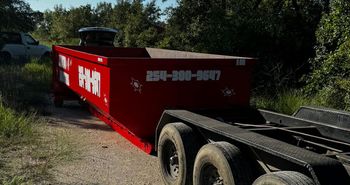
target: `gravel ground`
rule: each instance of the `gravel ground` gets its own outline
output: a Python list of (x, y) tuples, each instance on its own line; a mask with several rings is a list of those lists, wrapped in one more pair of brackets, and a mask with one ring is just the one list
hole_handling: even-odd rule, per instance
[(56, 181), (60, 184), (84, 184), (88, 185), (92, 184), (121, 185), (159, 185), (163, 184), (159, 173), (158, 161), (156, 157), (147, 154), (142, 151), (133, 145), (117, 133), (112, 130), (109, 126), (96, 118), (90, 115), (88, 111), (83, 110), (79, 105), (72, 103), (60, 108), (52, 108), (51, 125), (55, 129), (63, 129), (70, 136), (70, 141), (74, 142), (74, 147), (78, 154), (78, 158), (55, 167), (54, 166), (53, 173)]

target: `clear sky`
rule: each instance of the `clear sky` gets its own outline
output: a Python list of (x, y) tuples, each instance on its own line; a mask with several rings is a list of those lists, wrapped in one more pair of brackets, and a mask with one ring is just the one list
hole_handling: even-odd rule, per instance
[[(24, 0), (29, 3), (32, 9), (38, 11), (43, 11), (49, 9), (51, 9), (52, 10), (55, 5), (62, 4), (62, 6), (66, 8), (77, 7), (81, 5), (91, 4), (91, 5), (95, 6), (97, 3), (102, 2), (109, 2), (115, 4), (117, 0)], [(176, 0), (168, 0), (164, 2), (161, 1), (163, 0), (157, 0), (157, 5), (162, 9), (163, 9), (170, 6), (175, 6), (176, 4)], [(145, 3), (149, 2), (151, 0), (145, 0)]]

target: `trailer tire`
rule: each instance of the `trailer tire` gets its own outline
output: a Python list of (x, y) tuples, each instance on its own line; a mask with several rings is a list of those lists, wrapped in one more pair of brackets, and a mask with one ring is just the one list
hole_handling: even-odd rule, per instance
[(200, 147), (199, 141), (196, 139), (196, 135), (191, 128), (183, 123), (177, 122), (179, 123), (171, 123), (164, 126), (161, 132), (159, 137), (158, 148), (158, 157), (160, 161), (160, 167), (161, 173), (163, 180), (166, 185), (185, 185), (192, 184), (192, 177), (193, 167), (195, 156)]
[(315, 185), (315, 184), (312, 179), (301, 173), (293, 171), (281, 171), (277, 172), (272, 172), (274, 173), (265, 174), (261, 176), (254, 181), (253, 185)]
[(227, 142), (215, 142), (204, 145), (199, 151), (196, 157), (195, 161), (193, 177), (193, 185), (219, 184), (242, 185), (247, 185), (252, 183), (252, 173), (249, 167), (249, 163), (247, 161), (242, 155), (239, 149), (235, 146)]

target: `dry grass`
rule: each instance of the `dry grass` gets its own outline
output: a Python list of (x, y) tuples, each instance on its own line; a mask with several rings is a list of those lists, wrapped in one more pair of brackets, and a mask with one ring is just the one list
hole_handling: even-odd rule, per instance
[(43, 61), (34, 60), (25, 64), (20, 64), (0, 65), (0, 184), (16, 185), (19, 184), (54, 184), (54, 181), (50, 173), (50, 169), (56, 164), (65, 161), (73, 160), (75, 152), (74, 148), (69, 140), (69, 136), (65, 133), (53, 130), (49, 127), (46, 119), (41, 116), (45, 113), (45, 109), (49, 104), (48, 94), (50, 89), (51, 75), (51, 66), (49, 61)]

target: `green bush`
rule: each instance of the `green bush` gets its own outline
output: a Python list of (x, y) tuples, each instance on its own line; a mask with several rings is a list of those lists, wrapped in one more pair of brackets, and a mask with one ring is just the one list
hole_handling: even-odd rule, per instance
[(8, 108), (1, 102), (2, 98), (0, 98), (0, 137), (4, 137), (9, 138), (18, 137), (29, 136), (32, 132), (32, 124), (37, 121), (35, 121), (35, 114), (21, 113), (17, 113), (13, 110), (9, 108)]
[(52, 71), (50, 63), (37, 60), (32, 60), (31, 62), (23, 65), (0, 65), (0, 94), (3, 98), (3, 102), (8, 106), (20, 111), (27, 111), (31, 109), (39, 108), (39, 109), (47, 104), (48, 95), (49, 89), (50, 91), (51, 75)]
[(333, 83), (321, 89), (315, 96), (315, 100), (317, 104), (332, 108), (350, 111), (350, 80), (348, 79), (334, 79)]
[(251, 104), (257, 108), (270, 110), (273, 111), (277, 112), (291, 115), (292, 114), (297, 110), (298, 110), (300, 106), (308, 106), (312, 105), (319, 106), (324, 105), (319, 101), (317, 97), (309, 97), (305, 96), (301, 90), (284, 90), (280, 92), (279, 92), (274, 96), (261, 96), (253, 97), (252, 100)]
[(8, 65), (0, 65), (0, 137), (12, 138), (30, 135), (32, 131), (32, 124), (36, 122), (36, 117), (35, 112), (40, 112), (48, 104), (48, 93), (50, 88), (51, 76), (51, 64), (47, 61), (32, 60), (31, 62), (23, 65), (14, 64)]
[(330, 6), (330, 11), (328, 14), (324, 14), (318, 28), (316, 35), (317, 39), (316, 52), (316, 57), (310, 60), (312, 66), (312, 70), (306, 81), (307, 84), (303, 91), (310, 96), (314, 96), (318, 103), (325, 106), (338, 109), (350, 110), (350, 30), (350, 2), (346, 0), (332, 0)]

